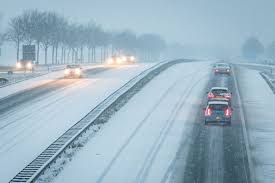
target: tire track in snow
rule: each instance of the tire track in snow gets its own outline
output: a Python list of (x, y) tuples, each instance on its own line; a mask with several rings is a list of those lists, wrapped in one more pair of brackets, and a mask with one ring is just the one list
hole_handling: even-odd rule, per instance
[(177, 103), (174, 107), (169, 117), (161, 131), (161, 132), (157, 138), (156, 137), (156, 142), (155, 142), (146, 158), (142, 167), (136, 178), (136, 182), (146, 182), (146, 180), (150, 172), (152, 165), (153, 165), (157, 155), (163, 144), (169, 132), (175, 121), (175, 118), (180, 114), (181, 110), (186, 103), (186, 100), (190, 95), (194, 87), (198, 84), (204, 79), (205, 75), (204, 75), (194, 82), (192, 79), (187, 88), (184, 91)]
[(119, 157), (125, 148), (129, 145), (131, 141), (142, 127), (147, 121), (151, 115), (156, 109), (164, 99), (170, 92), (178, 83), (178, 82), (182, 81), (182, 77), (184, 77), (184, 79), (191, 77), (199, 71), (198, 69), (198, 71), (191, 73), (187, 75), (182, 76), (171, 85), (161, 96), (152, 108), (150, 109), (145, 117), (139, 124), (135, 129), (133, 132), (121, 147), (110, 162), (103, 172), (99, 177), (96, 182), (99, 183), (101, 183)]

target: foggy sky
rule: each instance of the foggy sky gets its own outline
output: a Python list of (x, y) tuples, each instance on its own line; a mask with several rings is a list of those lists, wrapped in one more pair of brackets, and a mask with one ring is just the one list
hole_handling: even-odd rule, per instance
[(74, 21), (86, 22), (92, 19), (106, 28), (112, 30), (130, 29), (136, 32), (141, 33), (150, 32), (159, 34), (169, 41), (176, 41), (186, 45), (200, 46), (238, 48), (245, 39), (250, 36), (256, 36), (262, 41), (267, 44), (275, 40), (275, 23), (274, 19), (275, 15), (275, 0), (1, 0), (0, 10), (4, 15), (5, 24), (10, 17), (20, 14), (25, 9), (29, 9), (36, 8), (42, 10), (53, 10), (69, 18)]

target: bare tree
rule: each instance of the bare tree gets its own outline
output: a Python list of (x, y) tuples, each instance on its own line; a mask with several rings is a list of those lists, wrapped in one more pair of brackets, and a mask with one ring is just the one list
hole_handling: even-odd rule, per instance
[(17, 62), (20, 58), (19, 57), (20, 45), (23, 40), (25, 35), (23, 27), (24, 27), (24, 23), (23, 19), (19, 16), (12, 18), (9, 23), (9, 27), (7, 32), (6, 34), (6, 38), (10, 41), (14, 42), (15, 43), (17, 52), (16, 51), (17, 58)]

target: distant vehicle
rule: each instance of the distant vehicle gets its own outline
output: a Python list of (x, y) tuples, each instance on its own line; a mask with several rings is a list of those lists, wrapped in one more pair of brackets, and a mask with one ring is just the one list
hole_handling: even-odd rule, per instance
[(230, 75), (231, 72), (231, 68), (229, 64), (225, 63), (217, 63), (215, 64), (213, 70), (214, 68), (214, 73), (217, 74), (226, 74)]
[(115, 55), (111, 57), (107, 60), (107, 64), (112, 65), (130, 64), (136, 63), (136, 58), (134, 56), (130, 55), (122, 55), (124, 56), (119, 55)]
[(119, 56), (113, 55), (115, 56), (110, 57), (107, 61), (107, 64), (112, 65), (118, 65), (123, 64), (123, 61), (121, 57)]
[(228, 102), (224, 101), (209, 101), (206, 108), (204, 110), (205, 121), (205, 125), (206, 125), (210, 123), (224, 124), (231, 125), (231, 121), (232, 113), (233, 109), (231, 107)]
[(136, 63), (136, 58), (132, 55), (124, 55), (126, 56), (121, 56), (122, 62), (124, 63), (131, 64)]
[(32, 61), (21, 60), (17, 62), (16, 65), (16, 69), (19, 70), (33, 70), (33, 68), (34, 66)]
[(80, 65), (67, 65), (64, 72), (64, 77), (67, 78), (81, 78), (83, 75), (82, 69)]
[(210, 100), (217, 98), (225, 98), (231, 100), (232, 96), (232, 94), (229, 90), (228, 88), (224, 87), (212, 87), (208, 93), (207, 91), (207, 96), (209, 101)]

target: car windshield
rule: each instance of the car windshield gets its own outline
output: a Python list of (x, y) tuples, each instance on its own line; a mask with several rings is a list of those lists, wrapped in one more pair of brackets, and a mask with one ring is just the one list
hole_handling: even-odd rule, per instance
[(216, 67), (228, 67), (228, 65), (226, 64), (217, 64)]
[(214, 95), (218, 95), (228, 93), (228, 90), (224, 89), (216, 89), (212, 90), (212, 92)]
[(68, 65), (66, 68), (70, 69), (79, 68), (81, 67), (78, 65)]

